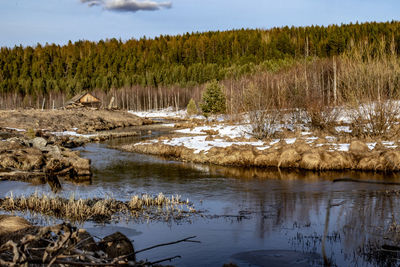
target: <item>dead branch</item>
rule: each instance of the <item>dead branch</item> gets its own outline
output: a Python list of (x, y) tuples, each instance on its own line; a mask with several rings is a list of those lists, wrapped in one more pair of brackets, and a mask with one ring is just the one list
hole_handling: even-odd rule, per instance
[(182, 257), (178, 255), (176, 256), (164, 259), (163, 259), (156, 261), (147, 263), (150, 265), (154, 265), (162, 262), (168, 261), (172, 261), (172, 260), (177, 258), (181, 258)]
[(170, 261), (181, 256), (176, 256), (151, 262), (147, 261), (142, 261), (138, 262), (129, 260), (129, 257), (138, 253), (159, 247), (185, 242), (191, 242), (200, 243), (200, 241), (190, 240), (197, 236), (188, 237), (177, 241), (160, 244), (147, 248), (141, 250), (130, 254), (117, 257), (111, 257), (102, 251), (87, 251), (78, 248), (90, 238), (79, 239), (80, 230), (68, 223), (63, 223), (58, 225), (43, 227), (35, 234), (26, 234), (18, 243), (11, 240), (4, 244), (0, 248), (0, 266), (27, 266), (31, 264), (37, 264), (51, 266), (55, 264), (77, 266), (151, 266), (166, 261)]
[(188, 242), (201, 243), (201, 241), (193, 240), (189, 240), (195, 238), (198, 236), (192, 236), (183, 239), (171, 242), (165, 243), (160, 244), (149, 247), (141, 250), (135, 251), (135, 255), (142, 252), (153, 249), (158, 247), (171, 245), (183, 242)]

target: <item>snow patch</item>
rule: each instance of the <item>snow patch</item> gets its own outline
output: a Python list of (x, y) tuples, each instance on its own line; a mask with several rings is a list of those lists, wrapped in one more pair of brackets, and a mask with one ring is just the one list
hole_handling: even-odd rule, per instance
[(166, 109), (161, 110), (157, 110), (139, 111), (128, 111), (128, 113), (144, 118), (183, 118), (187, 117), (187, 112), (184, 110), (177, 110), (171, 107)]
[(289, 138), (285, 139), (285, 141), (287, 144), (291, 144), (295, 143), (295, 142), (297, 138)]
[(266, 145), (268, 146), (261, 147), (257, 147), (257, 149), (262, 151), (268, 149), (272, 147), (270, 146)]
[(281, 139), (274, 139), (274, 140), (270, 142), (270, 144), (271, 146), (281, 141), (279, 140)]
[(334, 150), (338, 151), (342, 151), (345, 152), (349, 151), (350, 144), (346, 143), (342, 144), (333, 144)]
[(342, 132), (351, 133), (352, 131), (350, 128), (350, 126), (336, 126), (335, 129), (337, 132)]
[(9, 127), (5, 127), (5, 129), (12, 130), (19, 132), (26, 132), (26, 130), (25, 129), (21, 129)]
[(65, 131), (63, 132), (51, 132), (51, 134), (53, 134), (57, 136), (70, 136), (83, 137), (88, 138), (93, 137), (98, 135), (96, 134), (80, 134), (74, 131)]
[(186, 134), (206, 134), (205, 131), (210, 131), (210, 130), (219, 132), (219, 136), (221, 136), (233, 138), (241, 138), (239, 137), (251, 138), (251, 135), (246, 132), (250, 132), (250, 126), (246, 125), (217, 125), (215, 126), (202, 126), (196, 127), (192, 129), (188, 128), (186, 129), (176, 130), (176, 132)]
[[(229, 147), (233, 145), (250, 145), (258, 147), (264, 145), (263, 141), (251, 142), (228, 142), (222, 139), (206, 140), (207, 136), (192, 136), (190, 137), (177, 137), (170, 140), (162, 140), (161, 142), (166, 145), (175, 146), (183, 146), (189, 149), (193, 149), (195, 154), (199, 154), (201, 152), (205, 152), (209, 151), (213, 147), (217, 147), (224, 148)], [(153, 140), (134, 144), (137, 145), (149, 145), (154, 144), (158, 140)]]

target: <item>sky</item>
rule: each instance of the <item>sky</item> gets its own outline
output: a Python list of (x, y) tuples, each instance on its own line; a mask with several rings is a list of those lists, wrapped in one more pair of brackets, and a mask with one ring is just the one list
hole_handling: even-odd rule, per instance
[(400, 20), (400, 1), (396, 0), (247, 0), (0, 0), (0, 46), (12, 47), (20, 44), (24, 46), (49, 43), (65, 44), (69, 41), (87, 40), (96, 41), (112, 38), (127, 40), (132, 38), (151, 37), (167, 34), (171, 35), (214, 30), (225, 30), (245, 28), (254, 28), (265, 29), (282, 26), (298, 26), (323, 25), (373, 21), (385, 21)]

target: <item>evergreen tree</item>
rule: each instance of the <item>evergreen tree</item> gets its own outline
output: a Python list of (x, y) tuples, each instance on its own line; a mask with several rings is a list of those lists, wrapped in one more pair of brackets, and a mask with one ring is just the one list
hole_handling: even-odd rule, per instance
[(207, 85), (203, 94), (202, 97), (201, 110), (202, 108), (203, 113), (208, 114), (213, 114), (222, 113), (226, 112), (226, 99), (221, 86), (216, 80), (215, 80), (207, 84)]
[(191, 116), (198, 114), (198, 110), (195, 102), (193, 99), (194, 98), (191, 98), (187, 106), (187, 113), (190, 117)]

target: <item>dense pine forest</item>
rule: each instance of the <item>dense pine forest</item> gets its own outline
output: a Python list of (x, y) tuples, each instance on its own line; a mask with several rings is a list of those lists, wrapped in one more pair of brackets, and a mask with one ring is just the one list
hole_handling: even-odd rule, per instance
[[(248, 75), (259, 75), (262, 71), (271, 73), (301, 64), (304, 66), (316, 60), (330, 59), (352, 53), (356, 47), (367, 47), (367, 54), (361, 55), (361, 61), (367, 60), (366, 55), (374, 59), (381, 53), (399, 56), (400, 50), (400, 22), (393, 22), (383, 23), (370, 23), (342, 25), (274, 28), (267, 30), (254, 30), (246, 29), (218, 32), (195, 33), (173, 36), (160, 36), (153, 39), (143, 38), (138, 40), (132, 39), (125, 42), (115, 39), (96, 42), (80, 41), (62, 46), (54, 44), (38, 45), (34, 47), (16, 46), (12, 48), (2, 47), (0, 53), (0, 93), (1, 97), (0, 108), (42, 106), (42, 99), (46, 100), (46, 107), (59, 106), (70, 97), (83, 90), (94, 91), (103, 98), (112, 94), (116, 96), (120, 106), (126, 108), (141, 109), (163, 107), (167, 105), (185, 106), (191, 97), (198, 99), (203, 84), (215, 80), (227, 84), (229, 80), (250, 79)], [(323, 74), (321, 69), (321, 75), (331, 75), (329, 71)], [(337, 64), (339, 69), (340, 57)]]

